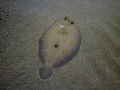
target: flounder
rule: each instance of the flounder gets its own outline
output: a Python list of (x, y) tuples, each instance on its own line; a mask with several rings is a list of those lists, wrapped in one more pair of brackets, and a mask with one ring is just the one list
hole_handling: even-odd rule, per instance
[(74, 22), (70, 20), (66, 17), (65, 18), (59, 19), (57, 19), (49, 29), (44, 33), (43, 34), (40, 39), (39, 42), (39, 56), (41, 60), (44, 65), (44, 66), (40, 68), (39, 72), (41, 79), (47, 79), (52, 76), (53, 73), (52, 68), (58, 67), (63, 65), (70, 61), (78, 52), (80, 47), (81, 39), (80, 31), (79, 31), (78, 27), (75, 26)]

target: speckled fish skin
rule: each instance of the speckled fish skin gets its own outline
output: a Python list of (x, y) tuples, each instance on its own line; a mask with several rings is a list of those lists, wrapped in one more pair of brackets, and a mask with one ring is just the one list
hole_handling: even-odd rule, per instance
[[(42, 79), (46, 79), (50, 77), (52, 75), (49, 75), (53, 73), (51, 69), (54, 67), (57, 67), (63, 65), (68, 62), (76, 55), (79, 50), (81, 41), (81, 37), (80, 32), (78, 28), (78, 27), (75, 26), (74, 22), (71, 21), (67, 18), (63, 18), (61, 19), (57, 19), (53, 25), (41, 36), (39, 44), (40, 44), (39, 47), (39, 55), (41, 60), (44, 64), (44, 65), (40, 70), (40, 76)], [(48, 73), (50, 74), (45, 76), (46, 72), (52, 72), (50, 73)]]

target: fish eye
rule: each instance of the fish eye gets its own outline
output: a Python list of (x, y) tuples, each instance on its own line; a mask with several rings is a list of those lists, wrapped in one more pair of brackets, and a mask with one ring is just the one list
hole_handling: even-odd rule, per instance
[(74, 24), (74, 22), (71, 22), (71, 24)]

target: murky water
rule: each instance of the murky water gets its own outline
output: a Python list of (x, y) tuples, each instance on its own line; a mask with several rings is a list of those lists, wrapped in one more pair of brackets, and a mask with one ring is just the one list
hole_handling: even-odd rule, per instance
[[(61, 90), (119, 90), (120, 86), (120, 1), (118, 0), (77, 0), (1, 0), (0, 3), (0, 62), (0, 89), (3, 90)], [(82, 40), (80, 49), (78, 54), (74, 57), (72, 61), (61, 67), (56, 69), (54, 69), (54, 73), (52, 77), (46, 80), (41, 80), (39, 76), (39, 69), (42, 65), (38, 55), (39, 39), (43, 32), (53, 23), (55, 19), (59, 18), (67, 16), (74, 21), (79, 28), (82, 36)]]

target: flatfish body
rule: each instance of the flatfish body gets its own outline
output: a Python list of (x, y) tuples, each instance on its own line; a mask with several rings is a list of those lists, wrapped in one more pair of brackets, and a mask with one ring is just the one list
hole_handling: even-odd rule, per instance
[(80, 47), (81, 39), (80, 33), (79, 29), (75, 26), (74, 22), (70, 20), (66, 17), (65, 18), (59, 19), (57, 19), (54, 23), (41, 37), (39, 43), (39, 54), (40, 58), (44, 65), (44, 66), (40, 68), (39, 72), (41, 79), (47, 79), (52, 76), (53, 73), (52, 68), (58, 67), (63, 65), (70, 61), (77, 53)]

